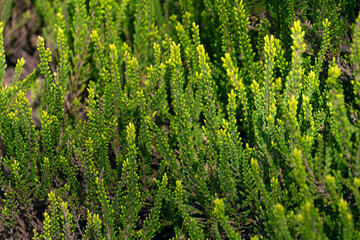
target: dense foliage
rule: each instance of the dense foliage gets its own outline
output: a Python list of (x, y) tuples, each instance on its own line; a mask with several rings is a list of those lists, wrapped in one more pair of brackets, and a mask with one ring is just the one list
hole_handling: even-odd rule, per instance
[[(20, 78), (25, 62), (24, 58), (18, 60), (11, 83), (0, 85), (0, 238), (67, 239), (355, 239), (360, 239), (360, 123), (358, 119), (360, 106), (360, 18), (356, 19), (360, 5), (354, 0), (302, 1), (298, 0), (256, 1), (228, 0), (66, 0), (32, 0), (33, 4), (43, 23), (43, 32), (36, 42), (41, 64), (24, 79)], [(13, 0), (2, 0), (0, 4), (0, 84), (4, 78), (6, 69), (3, 32), (11, 16)], [(29, 105), (28, 90), (37, 104)], [(35, 124), (34, 117), (40, 118), (39, 124)]]

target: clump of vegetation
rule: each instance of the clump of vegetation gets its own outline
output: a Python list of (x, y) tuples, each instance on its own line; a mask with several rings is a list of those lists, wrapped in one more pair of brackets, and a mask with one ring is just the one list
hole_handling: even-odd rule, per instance
[[(32, 0), (33, 5), (43, 24), (42, 36), (38, 38), (37, 46), (40, 62), (35, 70), (24, 78), (20, 77), (26, 61), (18, 58), (11, 83), (0, 85), (0, 238), (68, 239), (360, 239), (360, 227), (360, 127), (358, 119), (360, 104), (360, 30), (359, 4), (354, 0), (300, 1), (296, 0), (262, 1), (220, 0), (156, 0), (88, 0)], [(1, 1), (0, 46), (0, 84), (4, 80), (6, 65), (3, 33), (11, 16), (13, 1)], [(28, 91), (37, 104), (29, 104)]]

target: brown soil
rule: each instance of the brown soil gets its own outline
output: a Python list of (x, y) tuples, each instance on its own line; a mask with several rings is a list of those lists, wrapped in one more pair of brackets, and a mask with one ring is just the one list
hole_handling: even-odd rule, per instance
[[(15, 5), (13, 9), (11, 17), (5, 27), (4, 36), (4, 45), (7, 67), (4, 82), (6, 84), (10, 83), (15, 71), (15, 66), (18, 59), (23, 58), (25, 59), (25, 63), (23, 71), (19, 80), (25, 79), (24, 78), (35, 69), (39, 62), (39, 57), (36, 47), (38, 37), (41, 27), (39, 18), (30, 2), (26, 3), (20, 1), (15, 1)], [(29, 16), (25, 18), (24, 17), (28, 11)]]

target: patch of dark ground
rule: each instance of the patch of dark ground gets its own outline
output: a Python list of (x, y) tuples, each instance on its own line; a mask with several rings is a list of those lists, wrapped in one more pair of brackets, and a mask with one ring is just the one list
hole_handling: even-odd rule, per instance
[(15, 5), (13, 9), (12, 14), (4, 30), (4, 45), (7, 67), (4, 82), (6, 84), (10, 83), (13, 77), (17, 60), (24, 57), (25, 63), (20, 79), (21, 81), (36, 68), (39, 62), (39, 55), (37, 50), (37, 42), (38, 37), (41, 33), (41, 27), (39, 18), (30, 2), (27, 3), (23, 1), (15, 1)]

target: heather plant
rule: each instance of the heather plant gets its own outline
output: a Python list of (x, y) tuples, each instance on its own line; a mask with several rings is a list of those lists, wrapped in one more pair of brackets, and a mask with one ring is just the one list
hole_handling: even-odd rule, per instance
[[(0, 235), (5, 238), (26, 236), (35, 239), (319, 239), (358, 239), (360, 235), (359, 122), (359, 38), (360, 19), (358, 15), (359, 5), (354, 1), (245, 1), (239, 0), (169, 1), (129, 0), (118, 1), (74, 0), (62, 1), (34, 0), (33, 4), (43, 23), (43, 31), (37, 42), (40, 62), (36, 69), (22, 80), (21, 73), (26, 63), (24, 59), (18, 59), (10, 84), (1, 84), (0, 101)], [(3, 33), (9, 13), (2, 11), (0, 26), (0, 84), (7, 70)], [(29, 91), (40, 104), (29, 104)], [(11, 1), (3, 1), (1, 6), (12, 5)], [(35, 124), (34, 118), (40, 118), (39, 125)]]

